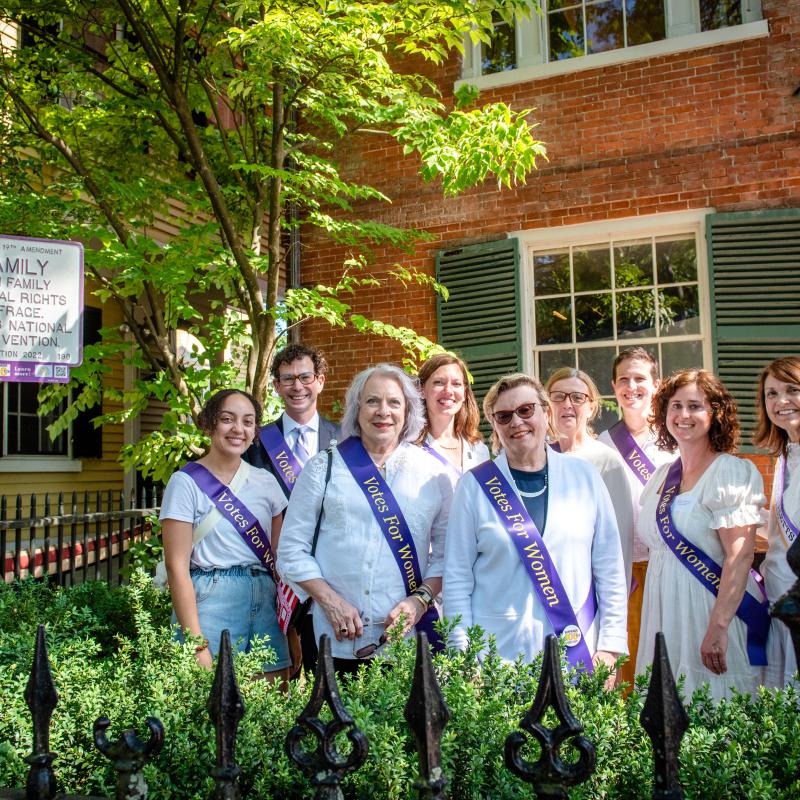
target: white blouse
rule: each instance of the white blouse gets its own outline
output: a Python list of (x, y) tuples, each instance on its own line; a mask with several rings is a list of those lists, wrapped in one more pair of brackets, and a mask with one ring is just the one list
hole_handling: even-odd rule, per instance
[[(778, 520), (777, 513), (779, 477), (776, 472), (773, 482), (772, 495), (767, 527), (768, 550), (761, 567), (769, 600), (773, 603), (792, 587), (798, 578), (789, 567), (786, 556), (789, 546)], [(798, 668), (790, 632), (783, 622), (773, 619), (768, 646), (768, 665), (764, 671), (763, 681), (766, 686), (781, 688), (791, 683)], [(784, 509), (795, 526), (800, 526), (800, 444), (789, 443), (788, 449), (786, 486), (784, 492)]]
[[(624, 456), (620, 455), (622, 459), (631, 492), (632, 500), (634, 533), (632, 547), (632, 562), (638, 562), (647, 561), (649, 557), (649, 550), (643, 542), (636, 531), (636, 524), (639, 512), (641, 495), (645, 487), (624, 460)], [(649, 431), (647, 436), (640, 446), (642, 450), (656, 468), (664, 464), (671, 464), (677, 456), (677, 452), (673, 453), (658, 449), (654, 432)], [(619, 453), (607, 429), (599, 434), (598, 440)]]
[[(330, 483), (325, 487), (327, 455), (324, 451), (308, 461), (292, 493), (284, 521), (277, 554), (278, 571), (292, 586), (301, 600), (309, 596), (296, 584), (321, 577), (340, 595), (359, 610), (364, 624), (364, 635), (361, 639), (338, 642), (323, 610), (313, 604), (314, 635), (330, 634), (333, 657), (353, 659), (355, 649), (379, 641), (387, 614), (406, 594), (405, 584), (394, 557), (374, 516), (373, 509), (334, 446)], [(423, 578), (440, 577), (443, 571), (444, 543), (452, 497), (452, 484), (446, 467), (433, 456), (415, 445), (402, 442), (385, 463), (385, 479), (404, 515), (414, 541)], [(311, 556), (313, 533), (322, 507), (321, 525), (315, 557)]]
[(634, 536), (634, 519), (632, 495), (627, 474), (628, 469), (615, 447), (610, 447), (593, 438), (587, 437), (580, 449), (572, 451), (569, 454), (588, 462), (597, 468), (610, 496), (617, 523), (625, 568), (626, 586), (630, 586), (631, 582), (633, 542)]
[[(454, 646), (465, 648), (468, 628), (476, 624), (495, 637), (500, 657), (512, 661), (521, 655), (529, 663), (543, 648), (546, 635), (554, 631), (513, 543), (494, 508), (470, 471), (459, 481), (452, 507), (445, 548), (444, 611), (446, 618), (461, 617), (451, 637)], [(549, 488), (547, 518), (542, 536), (574, 610), (582, 608), (594, 580), (599, 610), (589, 630), (584, 632), (590, 653), (598, 649), (627, 654), (627, 591), (618, 531), (610, 499), (596, 469), (580, 459), (550, 450), (547, 455)], [(494, 461), (514, 489), (515, 487), (504, 452)]]

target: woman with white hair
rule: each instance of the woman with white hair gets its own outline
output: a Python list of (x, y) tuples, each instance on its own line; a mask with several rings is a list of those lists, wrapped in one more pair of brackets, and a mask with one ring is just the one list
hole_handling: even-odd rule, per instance
[(307, 463), (294, 488), (283, 526), (277, 559), (280, 576), (292, 585), (301, 600), (312, 597), (314, 635), (330, 634), (335, 667), (341, 673), (354, 672), (363, 661), (373, 656), (385, 641), (385, 631), (405, 615), (404, 634), (420, 625), (435, 642), (433, 598), (441, 591), (444, 545), (452, 488), (445, 466), (415, 444), (425, 423), (422, 401), (414, 381), (394, 365), (380, 364), (358, 373), (347, 390), (341, 427), (342, 441), (330, 451), (321, 452)]

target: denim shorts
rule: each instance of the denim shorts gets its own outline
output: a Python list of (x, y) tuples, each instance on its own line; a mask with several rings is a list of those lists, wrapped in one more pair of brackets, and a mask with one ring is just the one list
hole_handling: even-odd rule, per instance
[[(286, 638), (279, 629), (276, 612), (276, 585), (267, 572), (257, 567), (247, 566), (235, 566), (230, 568), (205, 570), (191, 567), (190, 572), (195, 592), (200, 627), (208, 641), (211, 654), (216, 658), (219, 648), (221, 632), (227, 628), (230, 632), (231, 643), (234, 650), (250, 652), (254, 637), (268, 637), (270, 646), (275, 650), (277, 659), (275, 663), (264, 663), (263, 671), (275, 671), (290, 666), (291, 660)], [(178, 637), (182, 642), (183, 638), (180, 633)]]

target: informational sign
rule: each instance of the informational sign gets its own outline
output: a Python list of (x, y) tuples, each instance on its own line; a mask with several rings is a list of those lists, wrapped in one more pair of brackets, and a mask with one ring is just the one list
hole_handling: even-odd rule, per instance
[(0, 235), (0, 381), (65, 382), (69, 381), (69, 367), (82, 363), (83, 260), (83, 245), (75, 242)]

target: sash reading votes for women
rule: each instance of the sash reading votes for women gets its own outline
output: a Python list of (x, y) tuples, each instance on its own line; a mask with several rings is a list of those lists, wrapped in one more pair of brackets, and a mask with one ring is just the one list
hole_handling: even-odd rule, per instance
[(630, 433), (624, 421), (620, 420), (608, 430), (609, 436), (622, 457), (626, 464), (642, 484), (646, 485), (655, 470), (655, 466), (649, 459)]
[[(675, 526), (671, 512), (671, 504), (679, 489), (682, 477), (682, 465), (679, 457), (671, 466), (667, 474), (657, 509), (656, 521), (659, 533), (667, 546), (678, 559), (701, 584), (716, 597), (718, 594), (722, 570), (706, 553), (682, 536)], [(757, 601), (746, 589), (736, 614), (746, 626), (748, 659), (752, 666), (763, 666), (767, 664), (766, 644), (770, 626), (769, 606), (760, 577), (751, 568), (750, 573), (754, 578), (764, 598), (761, 602)]]
[(260, 430), (259, 437), (274, 468), (284, 493), (289, 497), (296, 481), (302, 471), (302, 467), (294, 455), (277, 424), (271, 423)]
[(270, 541), (270, 536), (266, 533), (258, 520), (236, 496), (231, 489), (216, 478), (209, 470), (196, 462), (189, 462), (182, 468), (211, 500), (224, 518), (228, 520), (237, 532), (267, 570), (277, 586), (277, 606), (276, 611), (280, 629), (285, 635), (289, 627), (292, 612), (299, 601), (291, 588), (280, 581), (275, 565), (275, 560)]
[(574, 611), (551, 557), (539, 532), (523, 503), (493, 460), (487, 461), (471, 470), (511, 539), (521, 561), (553, 629), (558, 636), (564, 636), (567, 646), (567, 659), (576, 669), (581, 662), (585, 671), (591, 672), (593, 668), (592, 659), (585, 638), (585, 632), (590, 626), (597, 611), (594, 583), (590, 586), (589, 596), (577, 616)]
[(776, 473), (779, 481), (776, 490), (778, 501), (776, 505), (777, 516), (780, 527), (787, 542), (788, 547), (792, 546), (798, 535), (800, 535), (800, 531), (791, 519), (786, 511), (784, 503), (784, 494), (786, 486), (787, 465), (785, 457), (781, 455), (778, 461)]
[[(358, 437), (349, 437), (338, 445), (338, 451), (369, 504), (374, 516), (398, 566), (405, 585), (406, 594), (409, 595), (422, 584), (423, 579), (413, 537), (397, 500)], [(439, 618), (435, 607), (429, 607), (416, 625), (418, 629), (425, 631), (432, 649), (436, 652), (444, 650), (444, 643), (432, 624)]]

